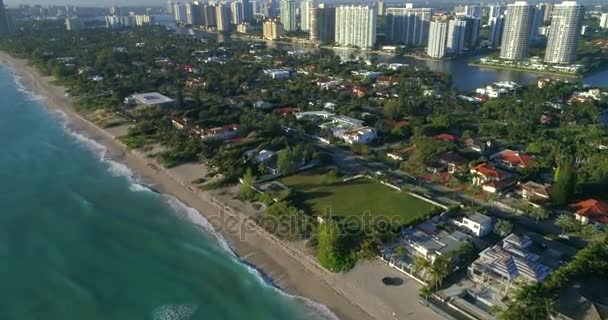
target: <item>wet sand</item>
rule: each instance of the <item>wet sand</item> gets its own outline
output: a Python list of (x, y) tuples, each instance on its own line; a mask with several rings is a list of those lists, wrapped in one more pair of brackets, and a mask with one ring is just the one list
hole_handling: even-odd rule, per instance
[(115, 137), (124, 133), (124, 128), (101, 129), (76, 112), (70, 98), (65, 96), (65, 88), (55, 85), (52, 77), (43, 77), (23, 60), (14, 58), (0, 51), (0, 63), (8, 64), (21, 79), (21, 83), (43, 97), (46, 107), (64, 112), (70, 121), (68, 127), (106, 146), (108, 150), (108, 157), (129, 166), (141, 181), (159, 192), (171, 195), (198, 211), (228, 242), (232, 250), (246, 263), (254, 266), (266, 276), (277, 287), (304, 300), (310, 299), (326, 306), (341, 319), (441, 319), (436, 314), (416, 303), (419, 285), (406, 278), (404, 286), (386, 289), (380, 283), (381, 277), (400, 275), (395, 270), (378, 261), (364, 262), (346, 274), (333, 274), (321, 268), (312, 256), (307, 253), (302, 243), (286, 243), (259, 229), (248, 219), (257, 212), (249, 205), (234, 199), (230, 193), (202, 192), (190, 183), (203, 175), (201, 164), (191, 164), (167, 170), (141, 152), (127, 150)]

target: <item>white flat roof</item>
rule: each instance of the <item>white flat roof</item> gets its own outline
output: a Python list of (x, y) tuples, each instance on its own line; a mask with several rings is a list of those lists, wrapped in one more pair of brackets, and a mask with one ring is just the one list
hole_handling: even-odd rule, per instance
[(140, 103), (150, 105), (155, 105), (169, 103), (173, 102), (174, 100), (157, 92), (150, 92), (148, 93), (135, 94), (131, 96), (135, 99)]

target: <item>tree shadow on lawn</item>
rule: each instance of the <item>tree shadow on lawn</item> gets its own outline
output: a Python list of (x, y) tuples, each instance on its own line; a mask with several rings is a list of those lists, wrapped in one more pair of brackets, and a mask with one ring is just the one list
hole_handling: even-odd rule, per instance
[(294, 206), (302, 210), (306, 213), (310, 215), (314, 214), (322, 216), (326, 212), (314, 212), (311, 204), (315, 198), (327, 197), (333, 194), (329, 192), (319, 191), (312, 191), (308, 192), (296, 191), (292, 194), (291, 200)]

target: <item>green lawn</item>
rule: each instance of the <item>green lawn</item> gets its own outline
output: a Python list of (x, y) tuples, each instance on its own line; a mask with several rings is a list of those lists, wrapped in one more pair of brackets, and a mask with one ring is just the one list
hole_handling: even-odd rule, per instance
[(411, 196), (404, 192), (400, 192), (379, 183), (363, 178), (348, 182), (329, 185), (322, 184), (323, 174), (318, 171), (311, 171), (281, 179), (282, 183), (292, 188), (295, 193), (295, 204), (305, 210), (316, 215), (322, 215), (330, 210), (333, 215), (340, 216), (348, 216), (359, 215), (368, 212), (374, 215), (379, 215), (391, 217), (396, 217), (401, 220), (401, 223), (406, 224), (429, 213), (437, 207)]

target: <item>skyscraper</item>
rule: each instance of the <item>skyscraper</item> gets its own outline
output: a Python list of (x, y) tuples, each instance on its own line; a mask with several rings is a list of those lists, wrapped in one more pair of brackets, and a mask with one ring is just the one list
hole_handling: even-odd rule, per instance
[(490, 24), (490, 19), (504, 15), (505, 12), (507, 7), (505, 5), (499, 4), (494, 4), (489, 7), (488, 18), (488, 24)]
[(373, 47), (376, 42), (376, 19), (377, 14), (375, 8), (368, 6), (343, 5), (336, 8), (336, 25), (335, 40), (339, 45), (346, 46), (353, 46), (365, 49)]
[(428, 40), (429, 25), (433, 14), (433, 10), (429, 8), (386, 8), (386, 37), (389, 42), (414, 46), (423, 46), (427, 44)]
[(243, 15), (244, 17), (242, 3), (234, 1), (230, 3), (230, 13), (231, 19), (230, 17), (231, 24), (237, 25), (243, 21)]
[(84, 24), (82, 20), (78, 18), (66, 18), (65, 21), (66, 30), (71, 31), (84, 29)]
[(472, 17), (465, 17), (464, 20), (466, 21), (465, 36), (464, 43), (465, 41), (465, 46), (472, 49), (476, 47), (479, 39), (479, 35), (481, 27), (481, 19)]
[(330, 43), (335, 41), (336, 15), (336, 9), (333, 7), (327, 7), (323, 4), (319, 4), (318, 6), (310, 8), (310, 39), (313, 41), (317, 41), (323, 43)]
[(311, 2), (308, 0), (301, 0), (300, 7), (300, 29), (303, 31), (309, 31), (310, 27), (310, 14), (309, 14)]
[(280, 38), (283, 32), (283, 29), (281, 23), (275, 18), (271, 18), (273, 19), (267, 19), (263, 24), (263, 37), (266, 39), (275, 40)]
[(276, 13), (277, 9), (276, 1), (272, 0), (264, 0), (263, 4), (262, 5), (262, 14), (266, 17), (276, 17)]
[(9, 19), (7, 15), (6, 9), (3, 3), (3, 0), (0, 0), (0, 35), (8, 34), (10, 30)]
[(112, 6), (111, 8), (110, 6), (109, 14), (115, 16), (121, 16), (121, 12), (120, 7), (116, 6)]
[(377, 5), (378, 15), (383, 16), (385, 15), (385, 9), (383, 0), (378, 0), (377, 3)]
[(296, 11), (296, 6), (294, 0), (280, 0), (280, 20), (284, 30), (287, 32), (297, 30)]
[(172, 1), (167, 1), (167, 6), (166, 11), (167, 9), (167, 14), (169, 14), (169, 15), (174, 17), (174, 11), (173, 13), (174, 7), (174, 2)]
[(207, 28), (216, 27), (217, 25), (217, 11), (216, 6), (212, 5), (205, 4), (204, 6), (203, 4), (203, 25)]
[(460, 54), (464, 50), (465, 36), (465, 30), (467, 22), (464, 20), (457, 19), (459, 20), (450, 20), (448, 23), (447, 41), (446, 48), (449, 53), (456, 54)]
[(539, 30), (542, 26), (544, 22), (544, 20), (546, 9), (546, 4), (542, 4), (535, 5), (533, 12), (532, 24), (532, 28), (531, 32), (533, 37), (537, 37), (539, 34)]
[(181, 3), (175, 3), (173, 7), (173, 11), (174, 19), (179, 22), (186, 23), (187, 21), (185, 5)]
[(200, 8), (198, 3), (192, 3), (188, 2), (190, 3), (186, 3), (185, 7), (186, 15), (186, 20), (187, 24), (194, 25), (202, 25), (202, 17)]
[(231, 29), (230, 18), (230, 7), (227, 6), (222, 4), (218, 4), (215, 8), (216, 8), (216, 19), (217, 31), (224, 32), (229, 32)]
[(502, 38), (500, 56), (501, 59), (514, 60), (519, 60), (527, 58), (529, 43), (530, 43), (532, 23), (533, 13), (533, 6), (524, 1), (517, 1), (513, 4), (509, 4), (506, 14), (504, 31)]
[(433, 58), (439, 59), (444, 57), (446, 53), (447, 38), (448, 30), (448, 23), (439, 21), (432, 21), (430, 24), (429, 35), (427, 49), (427, 55)]
[(467, 5), (466, 4), (465, 9), (466, 16), (476, 18), (481, 18), (482, 14), (482, 7), (478, 5)]
[(243, 13), (242, 20), (246, 22), (251, 22), (253, 19), (253, 3), (249, 0), (240, 0), (240, 2), (242, 6)]
[(502, 16), (494, 17), (490, 18), (489, 25), (490, 28), (489, 33), (489, 40), (493, 47), (497, 47), (500, 46), (504, 29), (504, 25), (505, 19), (504, 15), (500, 15)]
[(549, 30), (548, 41), (545, 56), (545, 62), (551, 63), (570, 64), (575, 61), (578, 40), (580, 36), (582, 22), (584, 14), (584, 6), (575, 2), (577, 1), (565, 1), (560, 4), (554, 5), (551, 21), (551, 25)]
[(544, 3), (544, 8), (545, 8), (544, 12), (544, 16), (543, 21), (544, 22), (546, 23), (550, 21), (553, 11), (553, 4), (551, 3)]

